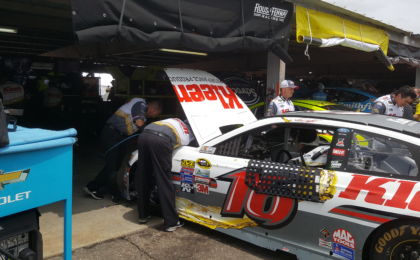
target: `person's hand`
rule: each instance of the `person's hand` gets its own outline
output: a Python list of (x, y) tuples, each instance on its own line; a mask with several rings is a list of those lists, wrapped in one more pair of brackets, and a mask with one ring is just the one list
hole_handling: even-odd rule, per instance
[(134, 121), (136, 122), (134, 122), (136, 126), (140, 128), (141, 127), (145, 124), (144, 120), (138, 119), (136, 120)]

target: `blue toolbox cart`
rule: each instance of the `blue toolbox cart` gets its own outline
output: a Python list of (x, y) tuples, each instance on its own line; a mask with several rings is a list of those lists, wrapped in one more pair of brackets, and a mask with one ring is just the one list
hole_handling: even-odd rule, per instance
[(73, 145), (76, 140), (76, 130), (72, 129), (57, 131), (17, 127), (16, 131), (9, 133), (10, 144), (0, 149), (0, 259), (42, 259), (42, 237), (39, 231), (37, 207), (64, 200), (64, 259), (71, 259), (72, 213), (72, 189)]

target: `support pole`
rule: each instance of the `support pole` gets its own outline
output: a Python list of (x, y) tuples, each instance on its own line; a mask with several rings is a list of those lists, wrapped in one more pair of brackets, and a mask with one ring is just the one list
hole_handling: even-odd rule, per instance
[(284, 62), (277, 56), (273, 53), (272, 52), (268, 52), (267, 63), (267, 74), (266, 95), (265, 100), (266, 104), (266, 108), (271, 100), (277, 95), (279, 90), (278, 90), (277, 86), (281, 81), (285, 79), (285, 74), (286, 66)]

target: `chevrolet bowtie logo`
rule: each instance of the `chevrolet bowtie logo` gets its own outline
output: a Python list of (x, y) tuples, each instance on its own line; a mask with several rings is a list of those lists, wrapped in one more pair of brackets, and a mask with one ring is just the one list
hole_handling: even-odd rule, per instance
[(8, 184), (20, 182), (24, 182), (26, 179), (29, 173), (30, 169), (25, 169), (27, 170), (21, 170), (17, 171), (9, 172), (4, 173), (1, 169), (0, 172), (0, 190), (3, 190), (5, 185)]

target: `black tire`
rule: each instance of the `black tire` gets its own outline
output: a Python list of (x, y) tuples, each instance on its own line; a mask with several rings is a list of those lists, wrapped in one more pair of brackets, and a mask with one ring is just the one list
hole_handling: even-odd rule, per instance
[(402, 259), (407, 260), (412, 259), (416, 260), (420, 259), (420, 221), (412, 220), (407, 220), (405, 221), (400, 221), (389, 224), (377, 230), (373, 235), (367, 254), (369, 260), (389, 260)]

